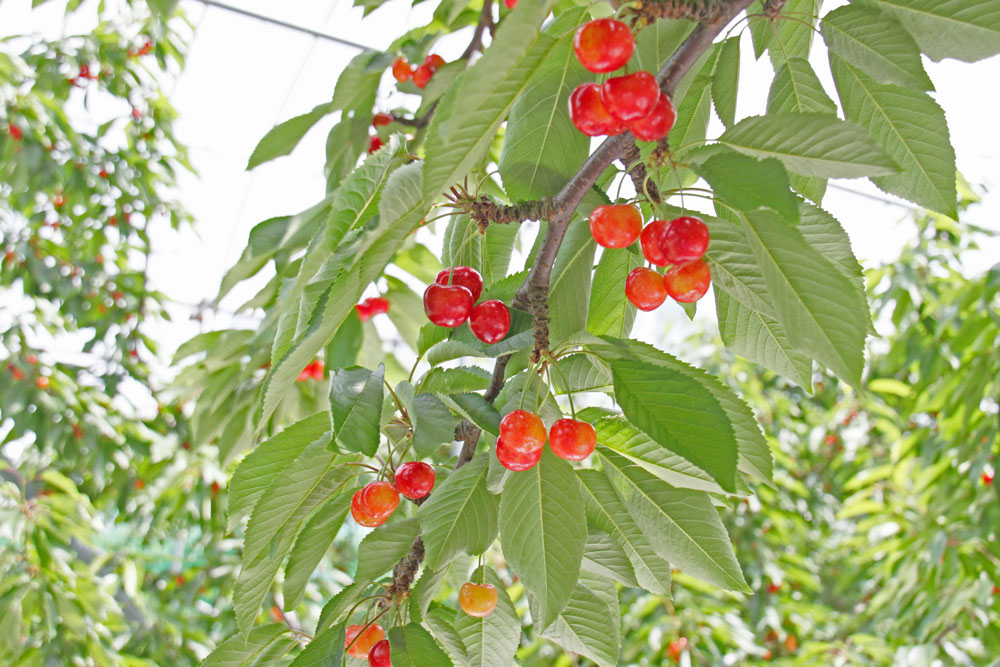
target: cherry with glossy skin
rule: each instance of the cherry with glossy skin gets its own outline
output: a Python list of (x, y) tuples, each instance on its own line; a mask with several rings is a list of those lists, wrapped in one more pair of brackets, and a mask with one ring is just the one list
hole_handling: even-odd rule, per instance
[(372, 126), (376, 128), (382, 126), (386, 126), (392, 123), (392, 116), (388, 114), (384, 113), (376, 113), (373, 117)]
[(636, 121), (649, 115), (659, 101), (660, 91), (659, 87), (654, 76), (647, 71), (639, 71), (632, 74), (608, 79), (601, 87), (602, 101), (605, 107), (610, 114), (622, 121)]
[(693, 303), (702, 298), (707, 292), (711, 282), (711, 273), (708, 264), (703, 260), (699, 260), (668, 272), (664, 278), (664, 282), (669, 296), (680, 303)]
[(347, 629), (345, 637), (345, 648), (349, 647), (347, 653), (353, 657), (363, 659), (367, 658), (374, 645), (385, 639), (385, 633), (383, 627), (376, 623), (374, 623), (366, 627), (362, 625), (350, 625)]
[(691, 216), (682, 216), (670, 221), (662, 231), (659, 240), (659, 246), (670, 263), (676, 265), (684, 265), (701, 259), (707, 249), (709, 242), (709, 230), (701, 219)]
[(489, 300), (473, 307), (469, 322), (472, 333), (481, 341), (488, 344), (496, 343), (502, 340), (508, 333), (511, 323), (511, 317), (509, 309), (501, 300)]
[(392, 667), (391, 658), (391, 648), (389, 640), (383, 639), (375, 644), (371, 649), (368, 655), (369, 667)]
[(593, 426), (589, 423), (572, 419), (564, 418), (556, 421), (550, 429), (549, 434), (550, 447), (555, 455), (566, 460), (579, 461), (586, 459), (594, 450), (596, 446), (596, 432)]
[(505, 415), (500, 423), (499, 434), (508, 449), (521, 453), (531, 453), (540, 452), (544, 446), (547, 436), (545, 427), (540, 417), (532, 412), (519, 409)]
[(40, 389), (45, 390), (50, 387), (50, 379), (46, 376), (40, 376), (35, 379), (36, 386)]
[(579, 28), (574, 37), (574, 50), (581, 64), (591, 72), (600, 73), (611, 72), (624, 66), (632, 56), (635, 46), (634, 38), (628, 26), (620, 21), (609, 18), (603, 18), (590, 21)]
[(626, 125), (614, 117), (607, 111), (601, 98), (601, 87), (595, 83), (586, 83), (577, 87), (569, 97), (569, 111), (571, 120), (577, 129), (588, 136), (615, 135), (619, 134), (626, 129)]
[(664, 93), (660, 93), (659, 100), (647, 116), (629, 123), (628, 127), (636, 138), (648, 142), (657, 141), (667, 135), (674, 125), (676, 118), (676, 110), (670, 99)]
[(355, 309), (357, 311), (359, 318), (362, 322), (369, 320), (372, 316), (372, 312), (368, 300), (363, 301), (363, 302), (356, 304)]
[(640, 237), (640, 241), (642, 252), (647, 261), (658, 266), (667, 266), (671, 263), (664, 250), (661, 244), (661, 239), (665, 229), (669, 223), (663, 220), (652, 220), (642, 231)]
[(471, 292), (474, 302), (478, 300), (482, 293), (484, 284), (482, 276), (477, 270), (467, 266), (459, 266), (449, 269), (445, 269), (438, 273), (435, 279), (435, 283), (443, 285), (460, 285), (467, 288)]
[(389, 311), (390, 303), (388, 300), (382, 297), (373, 297), (366, 300), (366, 302), (372, 315), (384, 314)]
[(498, 600), (498, 590), (490, 583), (478, 584), (467, 582), (461, 588), (459, 594), (459, 603), (462, 610), (468, 615), (479, 618), (487, 616), (496, 608)]
[(664, 303), (668, 295), (663, 276), (654, 270), (646, 267), (639, 267), (631, 271), (626, 280), (625, 288), (626, 296), (631, 303), (640, 310), (648, 312), (656, 309)]
[(371, 154), (379, 150), (384, 144), (383, 140), (377, 135), (373, 135), (375, 136), (371, 136), (369, 140), (368, 153)]
[(532, 452), (525, 453), (516, 451), (507, 446), (502, 437), (497, 439), (496, 448), (496, 454), (499, 461), (504, 467), (512, 471), (517, 472), (524, 471), (529, 469), (538, 463), (542, 455), (542, 449)]
[(620, 205), (602, 205), (594, 209), (589, 219), (590, 231), (597, 244), (606, 248), (620, 248), (629, 246), (639, 238), (642, 230), (642, 218), (640, 212), (635, 206), (627, 204)]
[(421, 89), (425, 88), (427, 84), (433, 76), (435, 69), (433, 66), (425, 63), (416, 68), (413, 73), (413, 81), (416, 86)]
[(14, 124), (8, 124), (8, 133), (14, 141), (21, 141), (23, 138), (23, 132), (20, 127)]
[(426, 288), (423, 297), (424, 310), (429, 320), (439, 326), (451, 328), (459, 326), (467, 320), (471, 314), (473, 307), (474, 299), (471, 291), (462, 285), (441, 285), (437, 283), (433, 283)]
[(446, 64), (444, 58), (436, 54), (430, 54), (425, 58), (424, 65), (430, 67), (432, 74), (438, 70), (438, 69)]
[(395, 79), (400, 83), (406, 82), (412, 78), (414, 73), (414, 69), (410, 65), (404, 57), (399, 57), (394, 62), (392, 66), (392, 72)]
[(675, 661), (680, 661), (681, 655), (688, 646), (688, 641), (686, 637), (680, 637), (677, 641), (671, 642), (668, 647), (668, 655)]
[(398, 491), (404, 496), (412, 500), (416, 500), (427, 496), (435, 486), (436, 477), (433, 467), (425, 462), (414, 461), (402, 464), (396, 471), (394, 479)]
[(504, 2), (505, 6), (509, 9), (513, 9), (517, 6), (518, 0), (504, 0)]
[(365, 527), (374, 528), (383, 524), (387, 518), (378, 518), (373, 515), (363, 503), (362, 494), (363, 489), (358, 489), (352, 497), (351, 508), (351, 513), (356, 523)]
[(367, 484), (362, 490), (360, 500), (363, 505), (371, 515), (377, 519), (384, 519), (390, 516), (399, 505), (399, 492), (390, 482), (378, 481)]

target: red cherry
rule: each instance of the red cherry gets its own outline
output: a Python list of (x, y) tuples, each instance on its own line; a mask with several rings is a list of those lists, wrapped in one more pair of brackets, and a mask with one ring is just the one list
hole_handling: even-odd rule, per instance
[(392, 123), (392, 116), (388, 114), (382, 113), (376, 113), (373, 117), (372, 126), (376, 128), (380, 126), (386, 126)]
[(50, 388), (50, 379), (46, 376), (40, 376), (35, 379), (36, 386), (40, 389), (44, 390)]
[(373, 528), (383, 524), (387, 518), (376, 518), (363, 503), (362, 494), (363, 489), (358, 489), (352, 497), (351, 508), (351, 514), (357, 524), (366, 527)]
[(659, 100), (660, 90), (654, 76), (647, 71), (640, 71), (632, 74), (608, 79), (601, 88), (602, 100), (606, 109), (614, 116), (623, 121), (634, 121), (646, 117), (654, 108)]
[(769, 583), (767, 590), (769, 594), (773, 594), (778, 593), (781, 589), (781, 584), (773, 581)]
[(433, 76), (435, 70), (430, 64), (423, 64), (416, 68), (416, 69), (413, 73), (413, 81), (416, 86), (421, 89), (425, 88), (427, 84)]
[(437, 71), (440, 67), (446, 64), (444, 58), (439, 55), (435, 54), (430, 54), (425, 59), (424, 64), (431, 68), (431, 72), (432, 74)]
[(363, 488), (361, 494), (361, 502), (371, 515), (377, 519), (388, 518), (395, 510), (399, 503), (399, 494), (397, 490), (391, 483), (383, 481), (369, 483)]
[(371, 154), (379, 150), (385, 144), (380, 137), (376, 135), (370, 137), (368, 149), (368, 153)]
[(461, 609), (468, 615), (481, 618), (490, 614), (497, 607), (498, 597), (498, 590), (491, 584), (485, 583), (480, 585), (468, 581), (460, 588), (459, 601)]
[(991, 485), (993, 482), (995, 477), (994, 473), (984, 471), (982, 475), (982, 480), (985, 485)]
[(578, 461), (586, 459), (594, 450), (596, 446), (596, 433), (594, 428), (590, 423), (564, 418), (556, 421), (552, 426), (549, 432), (549, 442), (554, 454), (563, 459)]
[(688, 640), (684, 636), (675, 641), (670, 643), (668, 647), (668, 655), (675, 661), (680, 661), (681, 655), (688, 646)]
[(409, 64), (404, 57), (399, 57), (394, 62), (392, 66), (392, 73), (397, 82), (402, 83), (411, 79), (414, 73), (413, 69)]
[(642, 218), (638, 209), (632, 205), (624, 204), (622, 205), (602, 205), (594, 209), (589, 220), (590, 229), (593, 237), (598, 245), (607, 248), (616, 248), (627, 247), (638, 239), (642, 230)]
[(692, 303), (702, 298), (708, 290), (711, 282), (711, 273), (708, 265), (703, 259), (671, 271), (665, 275), (664, 281), (667, 291), (674, 300), (683, 303)]
[(611, 136), (619, 134), (625, 130), (626, 126), (607, 111), (601, 99), (600, 88), (597, 83), (585, 83), (576, 88), (569, 98), (569, 111), (571, 120), (577, 129), (589, 136), (607, 135)]
[(90, 69), (88, 65), (82, 64), (79, 68), (79, 78), (91, 79), (90, 73)]
[(55, 208), (61, 208), (65, 203), (65, 198), (60, 194), (56, 194), (53, 199), (53, 204)]
[(585, 68), (596, 73), (610, 72), (624, 66), (632, 55), (635, 45), (633, 36), (627, 25), (615, 19), (603, 18), (588, 22), (579, 28), (574, 37), (574, 49), (578, 58)]
[(319, 380), (325, 379), (324, 378), (325, 363), (321, 360), (315, 360), (311, 365), (311, 373), (312, 379)]
[(27, 363), (31, 365), (36, 365), (38, 362), (37, 356), (33, 354), (29, 354), (26, 358)]
[(478, 271), (470, 267), (464, 266), (459, 266), (451, 269), (445, 269), (438, 273), (435, 279), (436, 284), (447, 285), (451, 284), (465, 286), (472, 294), (474, 302), (478, 300), (482, 293), (484, 284), (482, 276)]
[(373, 297), (366, 300), (371, 316), (388, 313), (390, 304), (387, 299), (380, 297)]
[(540, 452), (545, 443), (547, 435), (543, 422), (539, 416), (525, 410), (516, 410), (504, 416), (500, 423), (499, 435), (504, 440), (506, 447), (515, 452), (524, 453), (531, 453)]
[(369, 667), (392, 667), (391, 658), (391, 649), (389, 640), (383, 639), (375, 644), (370, 651), (368, 655)]
[(355, 306), (355, 310), (357, 311), (359, 318), (362, 322), (366, 321), (371, 318), (373, 314), (369, 300), (365, 300)]
[(511, 317), (509, 309), (501, 300), (489, 300), (475, 306), (472, 310), (470, 317), (470, 328), (473, 334), (484, 343), (491, 344), (498, 342), (506, 336), (510, 328), (511, 322)]
[(512, 471), (518, 472), (527, 470), (537, 464), (541, 457), (542, 453), (541, 447), (537, 451), (526, 453), (515, 451), (508, 447), (502, 437), (497, 439), (496, 450), (497, 458), (504, 467)]
[(472, 294), (469, 289), (461, 285), (442, 285), (434, 283), (426, 288), (423, 297), (424, 310), (429, 320), (439, 326), (452, 328), (459, 326), (467, 320), (471, 314), (474, 301)]
[(665, 302), (668, 294), (663, 277), (653, 269), (642, 267), (631, 270), (626, 280), (625, 289), (626, 296), (630, 302), (642, 311), (653, 311)]
[(701, 219), (691, 216), (682, 216), (671, 221), (662, 229), (659, 239), (659, 247), (663, 250), (663, 254), (671, 264), (682, 265), (693, 262), (702, 258), (706, 251), (709, 243), (709, 230)]
[(374, 645), (385, 639), (385, 634), (383, 629), (378, 623), (374, 623), (366, 627), (361, 625), (350, 625), (346, 631), (345, 642), (345, 648), (350, 647), (347, 653), (353, 657), (363, 659), (367, 658)]
[(16, 141), (21, 141), (23, 138), (23, 132), (19, 126), (13, 124), (9, 124), (8, 128), (8, 132), (11, 137)]
[(662, 220), (653, 220), (641, 231), (640, 242), (642, 251), (645, 258), (651, 263), (660, 266), (666, 266), (672, 263), (666, 254), (661, 244), (663, 233), (669, 223)]
[(656, 105), (648, 115), (638, 120), (632, 121), (628, 126), (637, 139), (650, 142), (659, 140), (667, 135), (672, 128), (676, 120), (676, 111), (672, 102), (665, 94), (660, 93), (659, 100)]
[(427, 496), (434, 487), (436, 478), (433, 466), (423, 462), (408, 462), (401, 465), (396, 471), (394, 478), (396, 486), (401, 494), (409, 499), (416, 500)]
[(132, 111), (132, 115), (135, 120), (140, 120), (143, 114), (142, 110), (137, 107), (133, 107)]
[(513, 9), (517, 6), (518, 0), (504, 0), (504, 2), (505, 6), (509, 9)]

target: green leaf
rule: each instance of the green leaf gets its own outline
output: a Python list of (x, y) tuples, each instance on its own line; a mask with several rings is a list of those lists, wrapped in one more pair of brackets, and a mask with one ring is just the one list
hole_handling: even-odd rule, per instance
[(831, 67), (846, 117), (860, 124), (886, 151), (901, 168), (899, 173), (871, 179), (879, 188), (951, 217), (957, 218), (957, 204), (955, 153), (951, 143), (944, 113), (938, 104), (926, 93), (878, 83), (857, 69), (831, 54), (830, 59)]
[(470, 662), (466, 654), (466, 650), (461, 638), (452, 621), (455, 615), (454, 609), (435, 603), (423, 617), (423, 623), (430, 631), (434, 637), (444, 648), (452, 660), (455, 667), (470, 667)]
[(712, 96), (717, 114), (727, 128), (735, 123), (740, 65), (740, 35), (738, 34), (734, 37), (730, 37), (723, 42), (712, 83)]
[(868, 9), (855, 5), (847, 5), (828, 13), (821, 22), (822, 33), (830, 51), (853, 66), (862, 70), (879, 83), (894, 84), (917, 90), (933, 90), (933, 85), (924, 69), (919, 48), (913, 38), (898, 22), (882, 12)]
[(567, 230), (551, 273), (549, 297), (549, 324), (550, 342), (553, 346), (586, 328), (588, 315), (590, 292), (590, 284), (593, 270), (596, 245), (590, 232), (588, 223), (579, 218)]
[(490, 383), (491, 374), (482, 368), (471, 366), (463, 366), (447, 369), (438, 367), (430, 369), (419, 383), (419, 391), (433, 393), (454, 393), (484, 391)]
[(290, 667), (323, 667), (338, 666), (342, 663), (346, 636), (345, 623), (340, 623), (336, 626), (320, 631), (292, 663)]
[(383, 73), (383, 68), (372, 69), (368, 66), (382, 56), (381, 52), (364, 51), (353, 58), (341, 74), (335, 87), (331, 104), (335, 110), (370, 110), (374, 104), (374, 98)]
[(631, 331), (635, 320), (636, 308), (625, 298), (623, 286), (628, 275), (632, 270), (643, 265), (643, 258), (635, 245), (628, 248), (604, 249), (593, 276), (586, 329), (594, 335), (610, 335), (618, 337), (627, 337)]
[(709, 228), (711, 240), (705, 259), (711, 271), (713, 285), (718, 289), (724, 290), (734, 298), (753, 310), (772, 315), (776, 313), (766, 286), (762, 271), (746, 241), (744, 234), (739, 226), (730, 222), (708, 216), (701, 216)]
[(469, 266), (479, 271), (483, 276), (485, 286), (489, 287), (505, 277), (510, 264), (511, 255), (519, 227), (513, 224), (491, 224), (484, 235), (468, 215), (458, 215), (453, 217), (446, 228), (442, 260), (446, 266)]
[(330, 499), (313, 515), (297, 538), (290, 554), (282, 586), (285, 611), (293, 611), (301, 601), (308, 581), (330, 547), (345, 519), (350, 507), (350, 495), (345, 494)]
[(454, 441), (454, 431), (456, 420), (446, 405), (437, 397), (432, 394), (426, 393), (415, 396), (413, 404), (413, 409), (410, 416), (413, 421), (414, 434), (413, 439), (414, 447), (419, 457), (424, 457), (429, 455), (440, 446)]
[[(706, 52), (699, 63), (703, 62), (692, 79), (690, 85), (682, 97), (675, 95), (675, 103), (677, 107), (677, 119), (668, 136), (669, 148), (675, 153), (679, 155), (692, 148), (700, 145), (704, 142), (711, 113), (711, 88), (720, 47), (714, 47)], [(668, 188), (678, 187), (676, 183), (661, 179), (661, 186)]]
[(521, 634), (521, 621), (503, 583), (493, 570), (485, 567), (485, 580), (482, 572), (484, 568), (477, 568), (469, 580), (477, 583), (484, 581), (494, 586), (498, 593), (498, 602), (495, 610), (485, 617), (479, 618), (467, 615), (460, 609), (455, 612), (454, 627), (461, 638), (470, 667), (509, 667), (515, 663), (514, 656), (520, 642)]
[(498, 532), (497, 513), (498, 499), (486, 490), (487, 457), (480, 456), (453, 473), (435, 489), (429, 500), (420, 507), (418, 513), (426, 551), (426, 566), (437, 570), (462, 552), (474, 555), (482, 553), (491, 546)]
[(362, 452), (371, 458), (377, 450), (380, 440), (380, 420), (384, 394), (384, 365), (380, 364), (378, 368), (373, 372), (363, 368), (350, 368), (337, 370), (330, 382), (330, 402), (334, 428), (334, 437), (339, 450)]
[(744, 153), (761, 158), (773, 157), (781, 160), (790, 171), (809, 176), (844, 178), (891, 174), (897, 170), (895, 162), (856, 124), (823, 114), (769, 114), (765, 116), (747, 118), (726, 131), (720, 138), (720, 142)]
[(725, 529), (709, 495), (703, 492), (675, 488), (633, 463), (600, 446), (598, 450), (605, 471), (628, 506), (634, 509), (634, 518), (659, 554), (689, 574), (727, 590), (749, 592)]
[(800, 210), (801, 218), (798, 229), (809, 244), (831, 261), (840, 272), (863, 290), (865, 285), (862, 269), (852, 250), (850, 239), (840, 223), (828, 212), (817, 206), (802, 201)]
[(293, 216), (283, 216), (268, 219), (255, 225), (250, 231), (247, 246), (235, 264), (227, 270), (222, 280), (217, 300), (221, 300), (235, 285), (258, 273), (274, 256), (279, 249)]
[(565, 394), (573, 392), (599, 391), (607, 393), (612, 393), (612, 378), (610, 370), (604, 363), (587, 354), (573, 354), (559, 358), (557, 365), (553, 364), (554, 372), (552, 376), (554, 394)]
[(788, 175), (781, 163), (775, 159), (758, 160), (732, 151), (727, 151), (711, 156), (703, 164), (694, 166), (695, 171), (711, 185), (715, 195), (734, 208), (745, 211), (766, 207), (773, 209), (790, 222), (799, 222), (799, 201), (789, 188)]
[(328, 192), (335, 190), (340, 184), (354, 169), (359, 157), (367, 148), (369, 123), (367, 114), (358, 111), (352, 118), (342, 114), (342, 120), (334, 125), (327, 136), (324, 169), (326, 175)]
[(546, 448), (540, 462), (529, 470), (515, 474), (507, 482), (500, 501), (500, 531), (504, 555), (539, 608), (539, 616), (535, 619), (543, 628), (552, 623), (566, 605), (577, 583), (587, 533), (581, 488), (573, 468)]
[(617, 581), (627, 587), (635, 588), (639, 586), (635, 576), (635, 572), (623, 547), (608, 534), (597, 528), (591, 528), (587, 538), (582, 565), (582, 571), (598, 574)]
[(257, 664), (257, 660), (265, 653), (269, 653), (276, 648), (284, 647), (286, 653), (297, 643), (296, 638), (289, 636), (290, 632), (288, 627), (283, 624), (270, 624), (254, 628), (247, 636), (240, 634), (233, 635), (223, 642), (201, 663), (201, 667), (249, 667)]
[(693, 21), (670, 19), (658, 19), (638, 32), (635, 39), (635, 58), (638, 68), (655, 74), (673, 54), (691, 32), (696, 25)]
[(406, 626), (391, 628), (388, 636), (392, 649), (391, 654), (393, 667), (454, 667), (448, 656), (427, 631), (419, 625), (412, 623)]
[(554, 623), (544, 630), (542, 636), (556, 643), (568, 652), (585, 656), (601, 667), (614, 667), (619, 664), (619, 649), (621, 638), (620, 608), (617, 589), (613, 581), (602, 576), (583, 571), (567, 605)]
[(358, 554), (358, 565), (355, 576), (355, 580), (373, 581), (386, 572), (390, 570), (407, 554), (419, 533), (419, 526), (416, 516), (387, 523), (375, 529), (360, 542)]
[(251, 170), (260, 164), (291, 153), (305, 135), (317, 122), (337, 108), (330, 102), (319, 105), (309, 112), (292, 118), (274, 127), (263, 137), (254, 150), (248, 161), (247, 170)]
[(883, 11), (899, 20), (916, 41), (923, 52), (936, 61), (952, 58), (968, 62), (974, 62), (1000, 53), (1000, 8), (994, 2), (975, 0), (876, 0), (875, 4)]
[(497, 409), (480, 394), (474, 393), (460, 393), (441, 398), (449, 407), (464, 418), (471, 421), (484, 432), (495, 436), (499, 435), (499, 424), (501, 417)]
[(770, 24), (775, 37), (769, 42), (769, 53), (775, 69), (792, 58), (808, 59), (815, 30), (814, 25), (817, 20), (823, 0), (788, 0), (780, 6), (778, 19)]

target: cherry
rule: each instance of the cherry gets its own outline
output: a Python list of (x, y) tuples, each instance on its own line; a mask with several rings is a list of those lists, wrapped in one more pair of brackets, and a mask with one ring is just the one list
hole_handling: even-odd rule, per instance
[(437, 283), (433, 283), (426, 288), (423, 297), (424, 310), (429, 320), (439, 326), (452, 328), (459, 326), (468, 319), (472, 311), (474, 301), (472, 293), (469, 289), (461, 285), (441, 285)]
[(477, 270), (467, 266), (459, 266), (451, 269), (445, 269), (438, 273), (435, 279), (435, 282), (442, 285), (447, 285), (451, 284), (465, 286), (472, 294), (473, 302), (477, 301), (481, 295), (484, 283), (482, 276)]
[(387, 299), (380, 297), (373, 297), (366, 300), (367, 303), (372, 316), (380, 314), (384, 314), (389, 311), (390, 303)]
[(397, 488), (401, 494), (407, 498), (414, 500), (426, 497), (434, 487), (436, 478), (433, 466), (423, 462), (408, 462), (401, 465), (396, 471), (394, 479)]
[(372, 126), (376, 128), (380, 126), (386, 126), (392, 123), (392, 116), (388, 114), (384, 113), (376, 113), (373, 117)]
[(509, 9), (513, 9), (517, 6), (518, 0), (504, 0), (504, 2), (505, 6)]
[(613, 116), (623, 121), (635, 121), (646, 117), (654, 108), (659, 100), (660, 90), (654, 76), (647, 71), (640, 71), (632, 74), (608, 79), (601, 88), (602, 101), (605, 107)]
[(624, 131), (627, 127), (607, 111), (601, 99), (600, 86), (595, 83), (585, 83), (576, 88), (569, 98), (569, 109), (571, 122), (583, 133), (589, 136), (616, 135)]
[(362, 494), (363, 489), (358, 489), (352, 497), (351, 508), (351, 514), (357, 524), (366, 527), (373, 528), (383, 524), (386, 518), (378, 518), (373, 515), (363, 503)]
[(668, 221), (658, 220), (653, 220), (641, 231), (640, 242), (642, 251), (645, 258), (651, 263), (660, 266), (666, 266), (672, 263), (664, 251), (661, 245), (661, 241), (664, 231), (668, 224)]
[(40, 376), (35, 379), (36, 386), (40, 389), (44, 390), (49, 388), (50, 384), (50, 379), (46, 376)]
[(798, 648), (798, 641), (796, 635), (789, 634), (785, 641), (785, 647), (789, 653), (795, 653)]
[(367, 658), (374, 645), (385, 639), (385, 634), (383, 628), (378, 623), (374, 623), (366, 627), (361, 625), (350, 625), (346, 631), (345, 642), (345, 648), (349, 647), (348, 654), (354, 657), (363, 659)]
[(355, 310), (357, 311), (359, 318), (362, 322), (369, 320), (373, 315), (369, 301), (365, 300), (355, 306)]
[(589, 220), (590, 229), (593, 237), (598, 245), (607, 248), (619, 248), (629, 246), (638, 239), (642, 230), (642, 216), (634, 205), (622, 204), (624, 205), (602, 205), (594, 209)]
[(479, 584), (468, 582), (462, 585), (459, 594), (459, 603), (462, 610), (468, 615), (481, 618), (490, 614), (497, 607), (498, 597), (498, 590), (492, 585), (487, 583)]
[(390, 482), (378, 481), (367, 484), (362, 490), (360, 500), (370, 514), (377, 519), (386, 519), (395, 511), (399, 503), (399, 492)]
[(414, 73), (413, 69), (404, 57), (399, 57), (394, 62), (392, 66), (392, 73), (397, 82), (402, 83), (411, 79)]
[(85, 64), (81, 64), (79, 68), (79, 78), (90, 79), (91, 75), (89, 65)]
[(553, 452), (558, 457), (569, 460), (578, 461), (586, 459), (594, 450), (596, 446), (596, 433), (594, 428), (591, 424), (581, 421), (563, 418), (556, 421), (552, 426), (549, 432), (549, 442)]
[(425, 88), (427, 84), (433, 76), (435, 69), (430, 65), (425, 63), (416, 68), (416, 69), (413, 73), (413, 81), (416, 86), (421, 89)]
[(707, 291), (711, 282), (711, 273), (708, 265), (703, 259), (668, 272), (664, 278), (666, 288), (670, 296), (675, 300), (682, 303), (691, 303), (697, 301), (703, 297)]
[(780, 591), (782, 587), (780, 583), (773, 581), (769, 583), (767, 590), (769, 594), (775, 594)]
[(37, 356), (33, 354), (29, 354), (26, 358), (27, 363), (31, 365), (36, 365), (38, 362)]
[(509, 448), (514, 451), (524, 453), (533, 453), (542, 449), (545, 443), (547, 435), (543, 422), (539, 416), (529, 411), (519, 409), (505, 415), (500, 423), (499, 434)]
[(444, 58), (436, 54), (430, 54), (425, 58), (424, 65), (430, 67), (432, 75), (441, 67), (447, 63)]
[(23, 371), (12, 364), (11, 363), (8, 367), (11, 373), (14, 380), (24, 380), (25, 374)]
[(370, 651), (368, 655), (368, 659), (370, 667), (392, 667), (391, 658), (391, 647), (388, 640), (384, 639), (375, 644)]
[(371, 154), (379, 150), (384, 144), (383, 140), (377, 135), (373, 135), (375, 136), (371, 136), (369, 140), (368, 153)]
[(501, 300), (489, 300), (475, 306), (472, 310), (470, 318), (470, 329), (475, 336), (484, 343), (491, 344), (498, 342), (506, 336), (510, 328), (511, 322), (511, 317), (509, 309)]
[(657, 141), (667, 135), (672, 128), (676, 120), (676, 111), (672, 102), (664, 93), (660, 93), (659, 100), (647, 116), (630, 122), (629, 127), (635, 137), (643, 141)]
[(16, 141), (21, 141), (23, 138), (23, 132), (19, 126), (13, 124), (9, 124), (8, 128), (8, 132), (12, 139)]
[(626, 280), (625, 290), (628, 300), (639, 309), (646, 312), (654, 310), (664, 303), (668, 295), (663, 277), (653, 269), (642, 267), (631, 270)]
[(682, 216), (671, 221), (662, 229), (659, 239), (659, 247), (663, 250), (663, 254), (671, 264), (682, 265), (690, 263), (702, 258), (706, 251), (709, 243), (709, 230), (701, 219), (691, 216)]
[(615, 19), (603, 18), (590, 21), (579, 28), (574, 37), (574, 49), (578, 59), (588, 71), (598, 73), (611, 72), (625, 65), (631, 57), (635, 46), (633, 35), (627, 25)]
[(984, 471), (982, 475), (982, 480), (984, 485), (990, 486), (993, 482), (995, 477), (993, 473), (986, 471)]
[(507, 446), (502, 437), (497, 439), (496, 450), (497, 458), (504, 467), (512, 471), (518, 472), (527, 470), (537, 464), (541, 457), (543, 449), (539, 449), (534, 452), (523, 453), (513, 450)]
[(681, 655), (688, 646), (688, 641), (686, 637), (681, 637), (668, 645), (668, 655), (675, 661), (680, 661)]

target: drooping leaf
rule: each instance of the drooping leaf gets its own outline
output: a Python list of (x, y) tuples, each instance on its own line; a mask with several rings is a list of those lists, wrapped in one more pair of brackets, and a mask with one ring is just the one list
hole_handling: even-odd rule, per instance
[(465, 646), (453, 622), (455, 615), (454, 609), (435, 602), (423, 616), (423, 623), (429, 630), (437, 642), (442, 646), (453, 662), (454, 667), (472, 667), (467, 655)]
[(335, 442), (340, 450), (362, 452), (369, 456), (373, 456), (378, 448), (380, 437), (379, 432), (381, 411), (384, 392), (384, 365), (380, 365), (375, 371), (359, 368), (340, 369), (334, 374), (330, 384), (330, 397), (331, 413), (333, 418)]
[(201, 667), (249, 667), (256, 664), (257, 660), (263, 652), (273, 650), (277, 648), (284, 648), (285, 652), (291, 649), (297, 642), (286, 625), (275, 623), (254, 628), (247, 636), (236, 634), (223, 642), (201, 663)]
[(290, 667), (328, 667), (332, 665), (339, 665), (343, 659), (346, 630), (344, 622), (317, 633), (313, 639), (292, 663)]
[(757, 160), (749, 156), (731, 151), (727, 151), (709, 157), (705, 162), (694, 167), (695, 171), (711, 185), (715, 195), (734, 208), (745, 211), (768, 206), (790, 222), (797, 222), (799, 218), (799, 202), (789, 188), (788, 175), (781, 163), (775, 159)]
[(319, 105), (309, 112), (292, 118), (279, 124), (270, 130), (260, 141), (249, 158), (247, 170), (250, 170), (263, 163), (291, 153), (305, 135), (317, 122), (337, 108), (332, 103), (328, 102)]
[(335, 87), (331, 105), (337, 110), (371, 109), (382, 73), (382, 68), (375, 69), (368, 67), (383, 55), (379, 52), (369, 51), (364, 51), (353, 58), (343, 71), (340, 76)]
[(449, 393), (472, 392), (485, 390), (489, 385), (491, 374), (482, 368), (471, 366), (460, 367), (447, 369), (438, 367), (429, 370), (417, 387), (421, 391), (431, 393)]
[(604, 249), (594, 274), (587, 320), (587, 331), (595, 335), (610, 335), (618, 337), (626, 337), (631, 332), (637, 310), (624, 296), (625, 279), (632, 270), (643, 265), (643, 258), (634, 245), (629, 248)]
[(557, 344), (586, 327), (588, 314), (590, 294), (590, 285), (593, 269), (596, 246), (587, 224), (580, 220), (569, 226), (551, 272), (549, 299), (549, 324), (550, 344)]
[(584, 552), (581, 571), (585, 571), (601, 575), (617, 581), (627, 587), (638, 587), (634, 569), (624, 548), (613, 538), (602, 530), (594, 527), (589, 530)]
[(498, 531), (497, 515), (498, 499), (486, 490), (487, 457), (479, 456), (452, 474), (435, 489), (429, 500), (420, 507), (418, 514), (426, 551), (426, 565), (433, 569), (439, 569), (457, 555), (463, 553), (474, 555), (484, 552), (493, 543)]
[(452, 442), (454, 438), (455, 419), (448, 407), (435, 395), (428, 393), (415, 395), (411, 417), (414, 429), (413, 444), (418, 456), (423, 457), (428, 455), (441, 445)]
[(430, 634), (419, 625), (412, 623), (404, 626), (392, 628), (388, 634), (392, 652), (391, 657), (394, 667), (453, 667), (451, 660)]
[(287, 612), (294, 610), (302, 599), (307, 583), (329, 548), (340, 529), (350, 508), (350, 494), (342, 494), (331, 499), (322, 506), (305, 525), (291, 550), (282, 586), (284, 608)]
[(788, 0), (780, 6), (779, 16), (770, 24), (774, 35), (769, 44), (769, 53), (775, 69), (792, 58), (808, 59), (819, 13), (823, 0)]
[(416, 517), (412, 517), (383, 524), (364, 538), (359, 545), (358, 558), (358, 565), (355, 576), (356, 580), (372, 581), (393, 568), (409, 551), (419, 532), (419, 526)]
[(521, 621), (501, 579), (490, 569), (477, 568), (470, 578), (473, 583), (485, 582), (491, 584), (498, 590), (498, 600), (496, 608), (487, 617), (477, 618), (466, 614), (460, 609), (455, 612), (454, 627), (461, 638), (470, 667), (508, 667), (514, 663), (514, 656), (520, 642), (521, 632)]
[(973, 0), (865, 0), (876, 3), (878, 8), (899, 20), (920, 46), (921, 50), (933, 60), (939, 61), (949, 57), (968, 62), (974, 62), (1000, 53), (1000, 8), (994, 2)]
[(715, 105), (716, 113), (727, 128), (735, 123), (740, 64), (740, 36), (738, 34), (725, 40), (721, 48), (714, 78), (712, 84), (712, 97)]
[(602, 576), (583, 571), (569, 601), (560, 616), (541, 634), (569, 652), (585, 656), (602, 667), (614, 667), (619, 664), (619, 651), (621, 636), (620, 608), (617, 589), (613, 581)]

